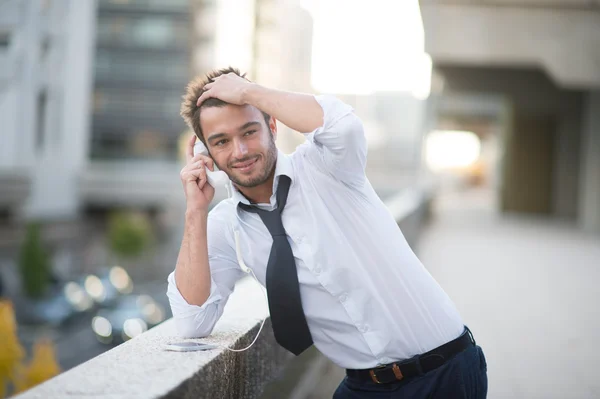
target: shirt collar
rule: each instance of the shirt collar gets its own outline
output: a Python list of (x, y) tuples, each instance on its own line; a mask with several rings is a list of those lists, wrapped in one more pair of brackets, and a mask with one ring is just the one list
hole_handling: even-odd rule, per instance
[[(275, 198), (275, 194), (277, 190), (280, 175), (285, 175), (289, 177), (293, 184), (294, 180), (294, 172), (291, 158), (278, 149), (277, 152), (277, 159), (275, 169), (275, 176), (273, 182), (273, 193), (270, 200), (272, 206), (274, 206), (276, 201)], [(240, 202), (249, 205), (251, 204), (248, 200), (232, 183), (232, 200), (236, 210)]]

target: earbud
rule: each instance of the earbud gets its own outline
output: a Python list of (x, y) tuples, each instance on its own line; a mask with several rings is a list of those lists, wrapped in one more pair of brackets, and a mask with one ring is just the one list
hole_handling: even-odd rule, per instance
[[(213, 187), (220, 186), (224, 186), (228, 184), (229, 178), (225, 172), (217, 170), (212, 171), (207, 168), (205, 168), (207, 176), (208, 183)], [(204, 145), (201, 141), (197, 141), (194, 146), (194, 156), (200, 154), (208, 156), (208, 151)]]

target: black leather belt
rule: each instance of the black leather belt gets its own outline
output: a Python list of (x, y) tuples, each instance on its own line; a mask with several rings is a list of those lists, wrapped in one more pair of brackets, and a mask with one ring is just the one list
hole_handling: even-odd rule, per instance
[(384, 365), (371, 369), (347, 369), (346, 373), (349, 377), (362, 380), (369, 380), (379, 384), (383, 384), (390, 383), (418, 376), (424, 374), (441, 366), (457, 354), (476, 344), (469, 329), (465, 326), (465, 330), (461, 336), (441, 346), (423, 354), (414, 357), (408, 360)]

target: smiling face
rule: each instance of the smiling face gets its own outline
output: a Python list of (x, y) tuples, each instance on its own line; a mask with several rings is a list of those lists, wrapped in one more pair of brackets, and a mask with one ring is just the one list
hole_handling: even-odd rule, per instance
[(225, 172), (236, 185), (249, 188), (256, 187), (268, 181), (273, 174), (277, 156), (275, 141), (277, 131), (275, 120), (271, 118), (268, 126), (262, 113), (255, 107), (248, 105), (240, 106), (227, 104), (223, 106), (202, 108), (200, 116), (200, 124), (206, 144), (211, 156), (219, 169)]

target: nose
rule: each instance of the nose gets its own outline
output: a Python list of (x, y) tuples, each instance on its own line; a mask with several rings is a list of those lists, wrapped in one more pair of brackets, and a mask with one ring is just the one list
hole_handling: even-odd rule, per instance
[(246, 144), (241, 140), (234, 140), (234, 150), (233, 155), (235, 159), (241, 159), (245, 157), (248, 152), (248, 149)]

